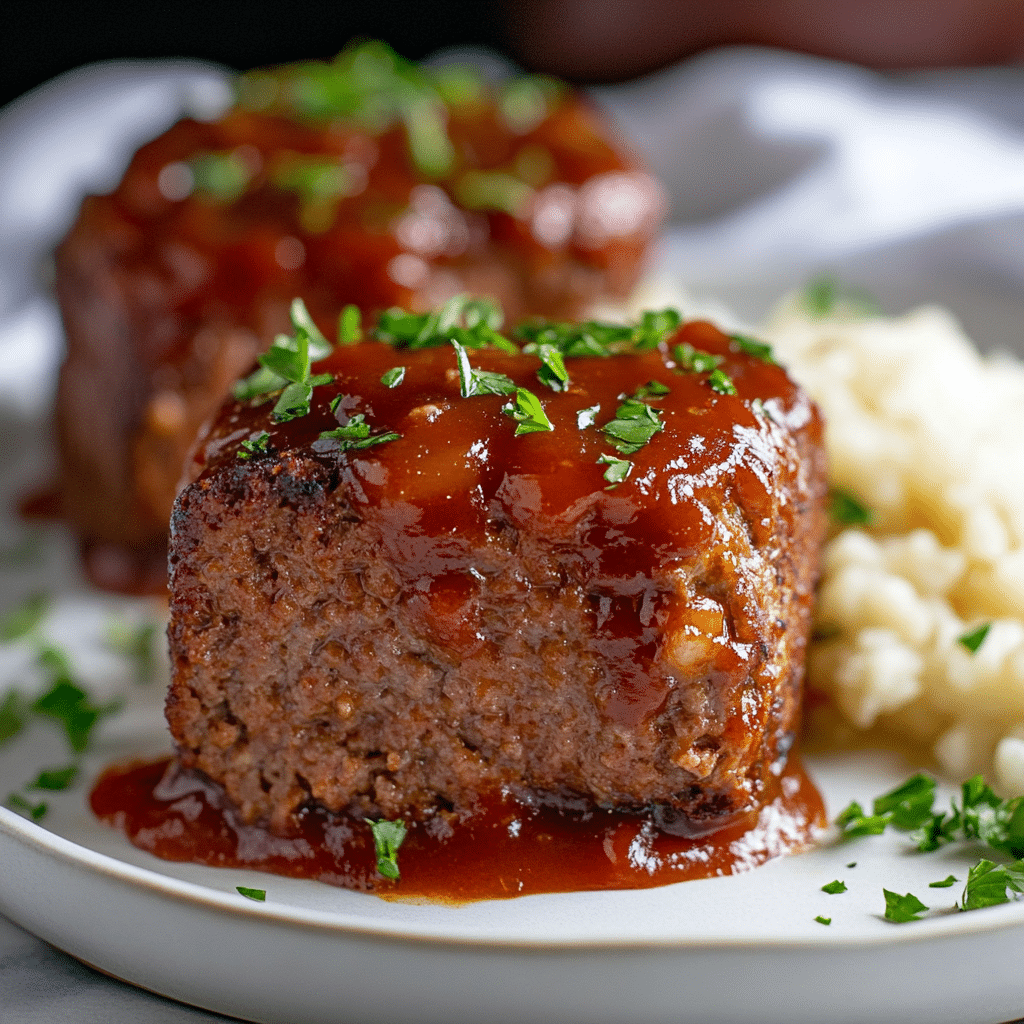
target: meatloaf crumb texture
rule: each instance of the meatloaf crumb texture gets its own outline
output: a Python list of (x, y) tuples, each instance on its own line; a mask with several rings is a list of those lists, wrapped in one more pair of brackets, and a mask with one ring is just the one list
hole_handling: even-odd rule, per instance
[[(221, 783), (244, 817), (286, 833), (295, 813), (309, 802), (366, 816), (421, 818), (470, 810), (482, 794), (501, 787), (519, 797), (650, 811), (668, 830), (700, 835), (757, 808), (771, 776), (780, 772), (797, 725), (810, 604), (823, 525), (824, 468), (818, 412), (780, 368), (746, 355), (710, 325), (696, 322), (673, 339), (721, 355), (737, 394), (716, 393), (705, 375), (679, 372), (668, 345), (644, 353), (569, 361), (570, 389), (541, 396), (555, 430), (517, 436), (499, 395), (462, 398), (451, 348), (398, 352), (375, 342), (338, 350), (316, 370), (333, 372), (336, 382), (316, 390), (312, 414), (287, 424), (273, 424), (268, 405), (229, 404), (196, 455), (195, 479), (178, 497), (172, 522), (170, 635), (174, 674), (166, 712), (182, 763)], [(627, 480), (609, 488), (596, 459), (611, 449), (601, 429), (622, 396), (653, 379), (671, 390), (654, 400), (665, 428), (633, 455)], [(360, 409), (378, 430), (397, 431), (399, 440), (346, 453), (318, 435)], [(472, 362), (537, 390), (537, 357), (480, 350)], [(240, 441), (269, 432), (266, 453), (240, 460)], [(378, 382), (383, 372), (405, 364), (405, 381), (391, 390)], [(598, 404), (597, 426), (579, 427), (578, 411)]]

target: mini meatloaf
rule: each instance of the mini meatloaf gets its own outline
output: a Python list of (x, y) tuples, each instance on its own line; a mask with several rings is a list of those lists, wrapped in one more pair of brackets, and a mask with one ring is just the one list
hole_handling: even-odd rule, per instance
[(264, 396), (225, 406), (195, 454), (194, 479), (176, 499), (171, 533), (171, 687), (166, 711), (181, 762), (222, 785), (244, 819), (286, 832), (293, 815), (310, 802), (336, 812), (410, 819), (470, 811), (481, 795), (500, 788), (518, 798), (651, 812), (663, 829), (701, 835), (756, 811), (784, 764), (797, 728), (810, 609), (824, 524), (825, 469), (820, 414), (761, 344), (667, 313), (647, 315), (639, 327), (532, 325), (524, 351), (471, 347), (475, 332), (450, 315), (379, 331), (389, 339), (338, 348), (304, 376), (313, 391), (307, 415), (298, 396)]
[(189, 448), (235, 380), (287, 325), (290, 298), (301, 293), (317, 320), (330, 323), (347, 302), (375, 312), (396, 305), (423, 310), (465, 290), (492, 295), (514, 315), (574, 316), (599, 297), (626, 294), (636, 281), (647, 244), (660, 225), (663, 202), (660, 186), (610, 136), (600, 117), (584, 101), (545, 79), (518, 79), (493, 89), (464, 72), (423, 72), (376, 43), (344, 52), (334, 64), (310, 63), (242, 76), (237, 104), (215, 122), (182, 121), (138, 152), (112, 194), (89, 197), (56, 254), (56, 286), (67, 335), (67, 354), (60, 376), (56, 409), (65, 515), (82, 538), (92, 581), (118, 589), (164, 587), (168, 518)]

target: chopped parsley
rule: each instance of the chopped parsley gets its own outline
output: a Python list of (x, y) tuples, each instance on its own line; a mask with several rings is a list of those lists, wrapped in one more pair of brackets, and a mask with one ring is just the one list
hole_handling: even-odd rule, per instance
[(14, 690), (10, 690), (0, 703), (0, 744), (4, 743), (20, 733), (25, 724), (25, 715), (20, 694)]
[(715, 369), (709, 374), (708, 383), (712, 390), (719, 394), (733, 396), (738, 393), (731, 378), (720, 369)]
[(634, 393), (634, 398), (641, 401), (651, 398), (660, 398), (670, 393), (670, 388), (656, 380), (652, 380), (645, 384), (640, 386)]
[(253, 176), (252, 170), (236, 151), (228, 152), (202, 152), (186, 164), (192, 180), (192, 191), (212, 202), (228, 204), (238, 199), (247, 188)]
[(43, 646), (38, 655), (39, 664), (50, 678), (50, 688), (33, 702), (31, 709), (34, 714), (55, 720), (62, 725), (69, 744), (75, 753), (82, 753), (87, 747), (93, 730), (101, 719), (121, 709), (123, 701), (115, 700), (103, 705), (94, 704), (84, 690), (77, 686), (72, 678), (70, 663), (62, 652), (51, 646)]
[(241, 401), (280, 392), (271, 417), (277, 422), (284, 422), (309, 414), (313, 388), (333, 381), (331, 374), (311, 375), (311, 363), (329, 355), (331, 346), (312, 320), (302, 300), (297, 298), (292, 302), (291, 311), (293, 336), (279, 335), (270, 348), (258, 358), (260, 369), (236, 384), (233, 393), (236, 400)]
[(816, 922), (826, 926), (831, 924), (832, 920), (831, 917), (827, 917), (819, 915), (814, 918)]
[(902, 895), (883, 888), (883, 892), (885, 899), (885, 919), (895, 923), (904, 923), (919, 920), (921, 914), (930, 909), (911, 893)]
[(362, 450), (384, 443), (399, 439), (401, 435), (394, 432), (387, 432), (371, 436), (369, 426), (365, 421), (365, 413), (356, 413), (350, 417), (347, 423), (329, 431), (324, 431), (319, 434), (320, 439), (337, 440), (341, 451)]
[(929, 888), (948, 888), (955, 884), (958, 880), (954, 875), (950, 874), (945, 879), (929, 883)]
[(570, 382), (561, 351), (556, 346), (542, 341), (529, 348), (542, 360), (542, 366), (537, 372), (538, 379), (557, 393), (566, 390)]
[(454, 193), (459, 205), (468, 210), (502, 212), (514, 217), (521, 214), (531, 201), (534, 193), (532, 188), (518, 177), (505, 171), (469, 169), (458, 178), (454, 186)]
[(452, 339), (450, 343), (455, 350), (460, 382), (460, 392), (463, 398), (481, 395), (509, 395), (518, 391), (515, 384), (506, 374), (490, 371), (476, 370), (471, 367), (466, 349), (459, 341)]
[(983, 643), (992, 627), (992, 623), (986, 623), (975, 630), (960, 636), (958, 639), (959, 644), (972, 653), (976, 653)]
[(600, 428), (613, 446), (621, 455), (631, 455), (649, 442), (655, 434), (664, 429), (659, 412), (647, 403), (631, 396), (625, 399), (616, 411), (616, 416)]
[(632, 461), (625, 459), (620, 459), (608, 454), (603, 454), (596, 460), (600, 464), (605, 464), (607, 467), (603, 475), (604, 479), (610, 483), (607, 489), (611, 489), (624, 481), (629, 475), (632, 469)]
[(723, 356), (709, 353), (696, 349), (687, 342), (674, 346), (673, 357), (678, 369), (690, 373), (709, 373), (717, 368), (724, 360)]
[(270, 434), (265, 431), (256, 437), (247, 439), (242, 441), (240, 447), (236, 453), (236, 457), (242, 460), (248, 460), (256, 455), (266, 453)]
[(517, 421), (516, 436), (527, 433), (552, 431), (554, 427), (547, 416), (539, 399), (527, 389), (517, 388), (514, 401), (506, 404), (502, 409)]
[(35, 822), (42, 820), (48, 812), (48, 805), (44, 802), (33, 803), (17, 793), (11, 792), (5, 804), (11, 809)]
[(397, 366), (383, 373), (380, 379), (382, 384), (391, 389), (399, 386), (404, 380), (406, 372), (406, 367), (402, 366)]
[(270, 181), (277, 189), (295, 193), (299, 201), (299, 221), (304, 229), (313, 234), (325, 232), (333, 223), (339, 201), (353, 190), (352, 173), (338, 157), (292, 153), (284, 153), (276, 157), (270, 169)]
[(577, 323), (538, 321), (521, 325), (516, 329), (516, 336), (527, 342), (523, 351), (534, 351), (533, 346), (548, 344), (554, 346), (565, 358), (604, 357), (630, 352), (644, 351), (655, 348), (675, 332), (681, 321), (680, 313), (671, 309), (644, 312), (634, 326), (595, 321)]
[(236, 886), (236, 891), (243, 896), (251, 900), (261, 902), (266, 901), (266, 890), (241, 886)]
[(875, 520), (875, 514), (860, 502), (854, 495), (847, 491), (839, 488), (833, 488), (829, 490), (828, 509), (829, 514), (833, 521), (842, 526), (871, 526)]
[(967, 911), (1009, 902), (1008, 890), (1016, 894), (1024, 893), (1024, 862), (1017, 861), (1009, 865), (1000, 865), (986, 859), (982, 859), (970, 869), (960, 905), (962, 910)]
[(49, 769), (41, 771), (35, 780), (25, 788), (53, 791), (63, 791), (73, 784), (79, 772), (78, 764), (71, 764), (65, 767), (56, 769)]
[(577, 425), (580, 431), (595, 424), (597, 414), (600, 410), (600, 405), (598, 404), (582, 409), (577, 412)]
[(821, 887), (821, 891), (822, 891), (828, 894), (840, 894), (847, 891), (847, 885), (842, 881), (837, 879)]
[(742, 334), (735, 334), (730, 336), (731, 345), (737, 350), (769, 364), (776, 364), (771, 345)]
[(400, 820), (396, 821), (363, 819), (370, 825), (374, 840), (378, 872), (387, 879), (398, 880), (400, 876), (397, 860), (397, 854), (407, 834), (407, 826)]
[(11, 642), (24, 639), (34, 632), (46, 615), (50, 607), (50, 598), (44, 593), (34, 593), (0, 618), (0, 642)]
[(397, 308), (390, 309), (381, 314), (373, 331), (374, 337), (397, 348), (416, 349), (442, 346), (455, 341), (468, 349), (495, 347), (511, 354), (518, 353), (519, 348), (500, 332), (504, 318), (500, 307), (494, 302), (484, 299), (471, 299), (464, 294), (452, 298), (439, 309), (428, 313), (416, 314)]
[(339, 346), (346, 346), (358, 343), (363, 338), (362, 317), (359, 307), (352, 304), (347, 304), (339, 315), (337, 337)]

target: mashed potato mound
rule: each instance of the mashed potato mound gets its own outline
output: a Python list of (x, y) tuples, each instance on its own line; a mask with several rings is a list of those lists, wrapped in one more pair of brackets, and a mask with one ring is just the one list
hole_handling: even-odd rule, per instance
[[(809, 671), (810, 686), (827, 693), (847, 721), (860, 729), (876, 729), (927, 746), (944, 769), (957, 778), (981, 772), (1006, 795), (1024, 793), (1024, 366), (1007, 356), (981, 356), (947, 311), (925, 307), (900, 318), (864, 317), (846, 309), (818, 319), (795, 297), (783, 303), (762, 331), (781, 361), (818, 401), (826, 415), (831, 484), (857, 498), (874, 516), (868, 527), (840, 529), (827, 544)], [(991, 628), (974, 654), (960, 639), (989, 623)]]

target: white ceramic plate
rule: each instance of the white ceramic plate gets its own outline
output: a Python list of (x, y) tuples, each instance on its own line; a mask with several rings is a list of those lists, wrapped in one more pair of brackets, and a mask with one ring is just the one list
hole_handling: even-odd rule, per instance
[[(163, 752), (169, 746), (160, 719), (160, 687), (134, 688), (126, 713), (106, 723), (77, 787), (48, 798), (51, 811), (39, 826), (0, 806), (0, 911), (35, 934), (107, 973), (181, 1001), (254, 1021), (507, 1021), (596, 1024), (823, 1022), (998, 1022), (1024, 1014), (1024, 983), (1019, 966), (1024, 940), (1024, 904), (962, 914), (951, 910), (962, 888), (928, 889), (928, 883), (952, 873), (963, 879), (968, 862), (947, 851), (925, 856), (909, 853), (899, 837), (883, 836), (776, 861), (748, 874), (633, 892), (556, 894), (454, 907), (394, 903), (313, 883), (250, 872), (165, 863), (141, 852), (90, 816), (86, 802), (88, 783), (107, 762), (127, 755)], [(110, 610), (140, 614), (140, 606), (97, 598), (78, 584), (66, 537), (50, 532), (43, 565), (0, 576), (0, 609), (36, 587), (47, 586), (62, 596), (49, 628), (100, 690), (122, 688), (123, 667), (106, 659), (96, 639)], [(865, 801), (904, 778), (908, 768), (885, 755), (872, 753), (813, 760), (810, 766), (833, 814), (852, 798)], [(42, 723), (0, 748), (0, 796), (21, 787), (41, 769), (67, 762), (61, 737)], [(895, 307), (939, 293), (964, 310), (936, 273), (917, 289), (883, 261), (869, 260), (857, 273)], [(1, 414), (0, 485), (9, 496), (33, 470), (38, 455), (12, 456), (42, 428), (23, 424)], [(19, 152), (33, 169), (12, 179), (29, 189), (4, 188), (10, 210), (28, 217), (43, 187), (37, 169), (63, 173), (66, 163), (7, 145), (6, 175), (16, 172)], [(1020, 304), (981, 296), (974, 336), (996, 345), (1019, 332)], [(90, 129), (92, 146), (69, 145), (64, 127), (55, 145), (106, 166), (111, 138), (126, 148), (128, 114), (107, 117), (107, 134)], [(939, 912), (919, 923), (895, 926), (884, 921), (882, 887), (918, 895)], [(52, 330), (52, 313), (30, 304), (24, 320), (6, 319), (5, 361), (32, 350), (25, 327)], [(729, 294), (720, 281), (707, 283), (747, 313), (755, 311), (781, 284), (763, 278)], [(59, 201), (33, 231), (40, 251), (66, 211), (78, 180), (47, 184)], [(6, 121), (6, 140), (26, 139), (26, 124), (54, 124), (41, 105), (61, 97), (39, 96)], [(136, 100), (155, 121), (169, 116), (141, 92), (98, 77), (126, 103)], [(33, 690), (27, 652), (12, 648), (4, 672)], [(237, 884), (267, 889), (267, 903), (256, 904), (236, 894)], [(827, 896), (820, 887), (838, 877), (847, 883), (847, 893)], [(44, 365), (34, 377), (45, 391), (48, 370)]]

